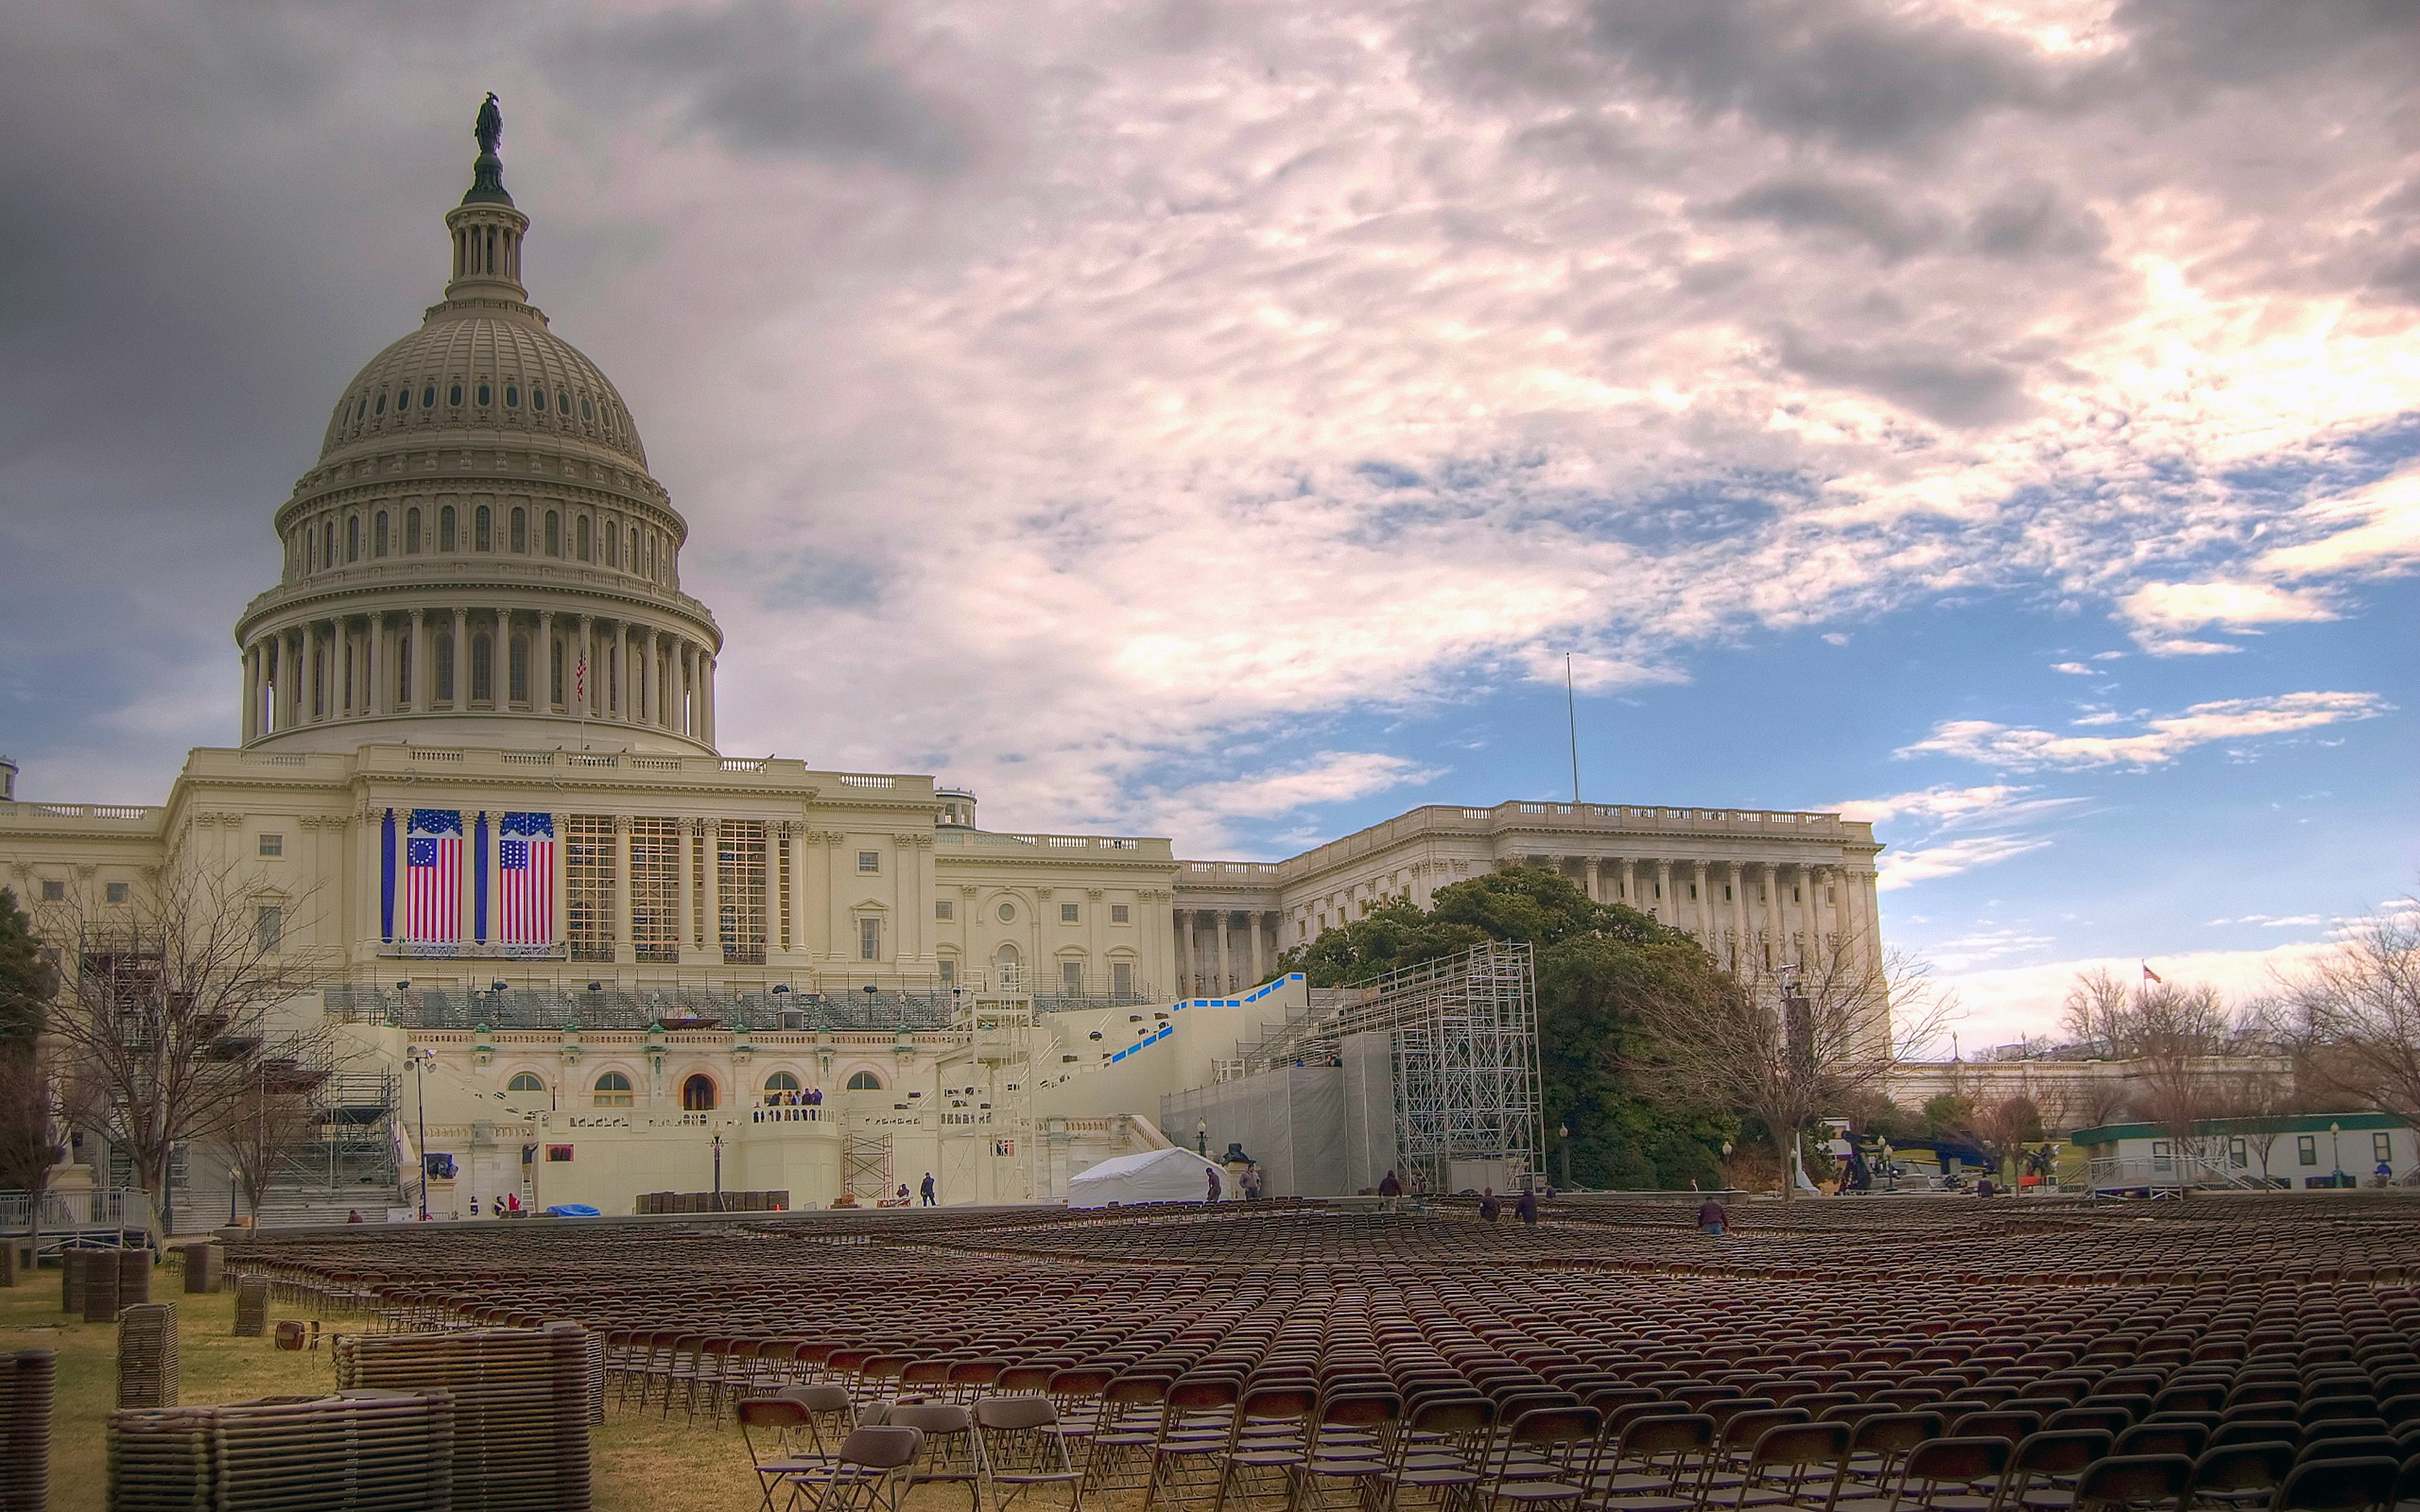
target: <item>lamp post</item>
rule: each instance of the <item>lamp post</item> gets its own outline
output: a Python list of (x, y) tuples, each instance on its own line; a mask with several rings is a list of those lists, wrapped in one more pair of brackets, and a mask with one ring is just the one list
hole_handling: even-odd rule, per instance
[(416, 1152), (420, 1165), (418, 1187), (419, 1194), (418, 1208), (420, 1221), (426, 1222), (430, 1217), (427, 1190), (428, 1171), (424, 1091), (424, 1076), (435, 1053), (424, 1047), (415, 1047), (407, 1052), (407, 1057), (414, 1070), (418, 1133)]
[(714, 1177), (714, 1211), (719, 1212), (723, 1211), (722, 1196), (722, 1136), (717, 1132), (712, 1139)]
[(2331, 1186), (2340, 1188), (2344, 1184), (2341, 1155), (2341, 1124), (2331, 1121), (2329, 1131), (2331, 1136), (2332, 1168)]

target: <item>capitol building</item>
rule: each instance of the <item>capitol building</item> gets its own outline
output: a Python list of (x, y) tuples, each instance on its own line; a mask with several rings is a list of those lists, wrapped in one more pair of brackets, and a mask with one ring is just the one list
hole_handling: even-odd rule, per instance
[[(629, 1213), (644, 1193), (782, 1191), (794, 1207), (886, 1195), (932, 1173), (941, 1201), (1052, 1200), (1086, 1164), (1195, 1136), (1158, 1128), (1165, 1098), (1216, 1078), (1236, 1042), (1307, 1002), (1301, 978), (1271, 978), (1280, 954), (1398, 895), (1424, 904), (1438, 888), (1511, 863), (1534, 862), (1730, 951), (1823, 939), (1878, 956), (1872, 828), (1832, 814), (1533, 801), (1422, 808), (1279, 863), (1179, 858), (1161, 836), (1010, 833), (984, 827), (974, 795), (917, 774), (824, 771), (799, 760), (724, 757), (716, 745), (723, 631), (681, 578), (690, 525), (649, 467), (639, 426), (612, 381), (530, 302), (524, 264), (531, 218), (512, 201), (489, 132), (468, 194), (443, 216), (448, 272), (440, 301), (332, 399), (322, 448), (272, 515), (283, 572), (234, 622), (243, 689), (233, 746), (194, 749), (161, 804), (121, 808), (0, 788), (0, 881), (29, 906), (132, 907), (163, 874), (206, 865), (238, 876), (259, 934), (325, 984), (296, 1007), (337, 1025), (345, 1092), (373, 1113), (279, 1199), (291, 1219), (409, 1206), (424, 1198), (438, 1217), (571, 1201)], [(227, 1201), (224, 1166), (197, 1150), (179, 1168), (193, 1205)], [(77, 1179), (118, 1185), (104, 1141), (78, 1140)]]

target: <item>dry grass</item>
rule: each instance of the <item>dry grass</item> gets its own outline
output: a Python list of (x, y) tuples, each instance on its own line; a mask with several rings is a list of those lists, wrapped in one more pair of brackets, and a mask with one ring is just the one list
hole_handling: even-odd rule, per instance
[[(114, 1401), (115, 1326), (69, 1320), (59, 1309), (59, 1274), (48, 1270), (0, 1292), (0, 1351), (43, 1346), (59, 1351), (59, 1397), (52, 1449), (53, 1512), (101, 1512), (106, 1501), (105, 1420)], [(667, 1512), (674, 1508), (744, 1512), (758, 1505), (756, 1485), (735, 1428), (690, 1427), (676, 1410), (668, 1421), (614, 1412), (594, 1438), (595, 1504), (602, 1512)], [(154, 1298), (179, 1305), (182, 1400), (188, 1404), (236, 1401), (266, 1395), (334, 1389), (334, 1371), (329, 1351), (278, 1352), (269, 1339), (233, 1336), (233, 1295), (185, 1297), (177, 1274), (164, 1269), (155, 1275)], [(942, 1512), (955, 1505), (947, 1487), (931, 1487), (910, 1500), (917, 1512)]]

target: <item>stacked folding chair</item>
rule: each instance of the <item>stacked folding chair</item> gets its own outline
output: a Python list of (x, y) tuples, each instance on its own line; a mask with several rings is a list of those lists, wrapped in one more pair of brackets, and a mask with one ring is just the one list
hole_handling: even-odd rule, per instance
[(310, 1512), (347, 1507), (396, 1512), (447, 1512), (452, 1506), (451, 1403), (443, 1393), (359, 1392), (325, 1397), (277, 1399), (217, 1406), (116, 1410), (107, 1428), (109, 1506), (115, 1512)]
[(590, 1424), (590, 1361), (586, 1331), (571, 1323), (542, 1328), (468, 1330), (441, 1333), (349, 1335), (335, 1349), (338, 1383), (346, 1388), (446, 1392), (453, 1403), (453, 1504), (458, 1512), (583, 1512), (591, 1504)]

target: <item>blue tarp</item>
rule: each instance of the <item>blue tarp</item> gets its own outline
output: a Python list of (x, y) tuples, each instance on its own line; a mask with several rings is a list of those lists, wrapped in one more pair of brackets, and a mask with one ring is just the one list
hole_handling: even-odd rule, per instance
[(549, 1207), (544, 1210), (543, 1215), (552, 1217), (593, 1217), (601, 1216), (601, 1211), (594, 1206), (582, 1204), (562, 1204)]

